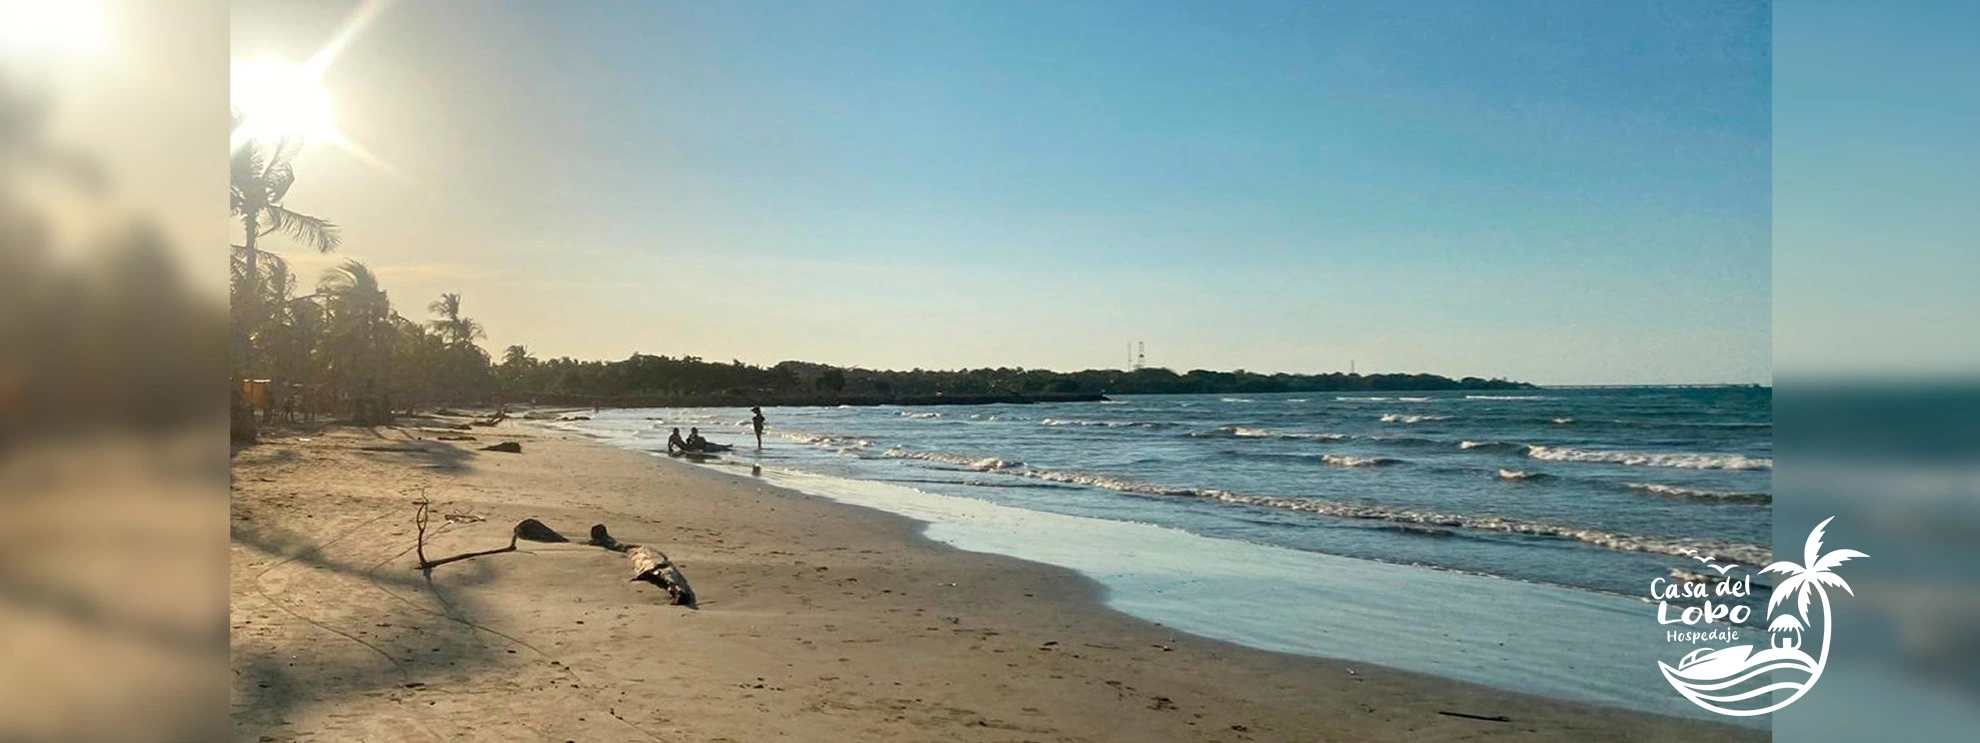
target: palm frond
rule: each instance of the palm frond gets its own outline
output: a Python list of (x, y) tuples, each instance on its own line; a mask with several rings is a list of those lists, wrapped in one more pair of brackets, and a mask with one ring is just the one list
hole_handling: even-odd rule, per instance
[(443, 293), (440, 298), (428, 304), (428, 311), (441, 316), (447, 320), (453, 320), (458, 318), (461, 305), (461, 296), (457, 293)]
[(1841, 577), (1833, 573), (1827, 572), (1819, 572), (1813, 574), (1815, 581), (1821, 584), (1839, 588), (1853, 596), (1853, 591)]
[(1792, 562), (1780, 561), (1771, 564), (1761, 569), (1759, 572), (1764, 573), (1779, 573), (1785, 575), (1792, 575), (1801, 573), (1805, 571), (1802, 566)]
[(1804, 565), (1812, 569), (1817, 564), (1825, 528), (1835, 517), (1831, 517), (1822, 521), (1810, 532), (1805, 545)]
[(268, 172), (263, 179), (267, 183), (268, 201), (274, 204), (280, 204), (295, 181), (294, 171), (287, 162), (276, 162), (271, 164)]
[(1797, 572), (1784, 580), (1774, 587), (1767, 607), (1770, 614), (1774, 612), (1777, 606), (1789, 596), (1799, 591), (1807, 580), (1807, 574)]
[(333, 252), (341, 243), (340, 227), (328, 220), (295, 212), (280, 206), (270, 204), (263, 209), (268, 218), (267, 226), (263, 234), (279, 230), (300, 243), (324, 253)]
[(1866, 554), (1852, 549), (1842, 549), (1822, 555), (1818, 562), (1813, 565), (1812, 570), (1820, 572), (1825, 572), (1839, 566), (1850, 559), (1870, 557)]
[(230, 153), (230, 183), (236, 188), (246, 190), (247, 185), (258, 180), (265, 163), (260, 148), (250, 141)]

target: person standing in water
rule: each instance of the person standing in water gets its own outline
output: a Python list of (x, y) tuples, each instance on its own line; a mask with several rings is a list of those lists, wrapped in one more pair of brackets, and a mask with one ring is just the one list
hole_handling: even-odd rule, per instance
[(751, 407), (752, 415), (751, 422), (755, 435), (757, 443), (757, 449), (761, 451), (763, 444), (763, 434), (766, 421), (760, 407)]

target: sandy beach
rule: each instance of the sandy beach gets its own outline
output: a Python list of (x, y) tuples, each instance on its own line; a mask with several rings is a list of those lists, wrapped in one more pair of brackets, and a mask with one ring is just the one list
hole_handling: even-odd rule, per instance
[[(659, 740), (1255, 741), (1524, 739), (1539, 740), (1761, 740), (1763, 731), (1593, 707), (1365, 665), (1265, 652), (1177, 633), (1105, 608), (1095, 584), (1066, 570), (955, 549), (921, 538), (915, 522), (518, 423), (458, 432), (442, 426), (466, 419), (410, 419), (398, 426), (274, 431), (234, 454), (231, 558), (232, 702), (235, 739), (248, 741)], [(414, 502), (424, 493), (437, 513), (429, 558), (503, 546), (515, 522), (534, 517), (576, 540), (601, 522), (618, 538), (663, 549), (680, 566), (701, 599), (698, 610), (670, 605), (659, 587), (630, 581), (625, 556), (587, 545), (522, 542), (519, 550), (442, 565), (425, 577), (414, 567)], [(521, 443), (521, 454), (478, 451), (503, 440)]]

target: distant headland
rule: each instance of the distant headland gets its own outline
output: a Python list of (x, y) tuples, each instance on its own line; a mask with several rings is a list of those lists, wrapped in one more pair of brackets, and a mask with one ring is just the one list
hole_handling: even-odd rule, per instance
[(1431, 374), (1304, 374), (1193, 370), (1180, 374), (1168, 369), (1057, 371), (1005, 367), (956, 370), (868, 370), (789, 360), (771, 366), (710, 362), (698, 358), (636, 354), (614, 362), (512, 357), (494, 368), (507, 401), (559, 405), (593, 405), (617, 407), (682, 407), (738, 405), (939, 405), (1099, 401), (1110, 395), (1153, 394), (1265, 394), (1285, 392), (1332, 392), (1532, 389), (1532, 384), (1502, 379), (1452, 378)]

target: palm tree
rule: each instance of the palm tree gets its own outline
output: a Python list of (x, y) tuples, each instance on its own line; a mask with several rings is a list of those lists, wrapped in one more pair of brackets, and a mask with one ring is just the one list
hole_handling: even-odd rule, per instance
[[(279, 257), (265, 256), (259, 244), (261, 238), (280, 231), (297, 242), (325, 253), (333, 251), (341, 241), (338, 228), (328, 220), (292, 211), (282, 204), (295, 179), (292, 162), (302, 146), (299, 140), (281, 140), (264, 152), (265, 143), (247, 139), (230, 153), (230, 215), (240, 219), (244, 228), (244, 244), (232, 246), (238, 281), (234, 307), (235, 314), (230, 341), (236, 375), (243, 373), (253, 364), (252, 334), (267, 319), (263, 310), (261, 272), (270, 259), (279, 262)], [(244, 431), (241, 426), (238, 376), (234, 380), (235, 436), (253, 439), (253, 421), (246, 418)], [(238, 130), (244, 120), (239, 111), (233, 113), (233, 129)]]
[(485, 333), (478, 322), (461, 316), (461, 296), (457, 293), (443, 293), (440, 299), (429, 304), (427, 309), (440, 317), (429, 322), (429, 326), (445, 340), (449, 346), (459, 346), (484, 337)]
[(519, 344), (508, 346), (505, 350), (502, 365), (509, 368), (519, 370), (535, 363), (535, 359), (531, 356), (525, 346)]
[(352, 407), (354, 421), (361, 423), (378, 423), (389, 417), (389, 400), (386, 390), (398, 328), (386, 293), (380, 286), (375, 273), (357, 261), (347, 261), (325, 273), (319, 284), (328, 316), (325, 350), (333, 373)]
[(274, 320), (265, 333), (270, 376), (279, 383), (277, 399), (284, 403), (285, 413), (293, 406), (303, 403), (321, 379), (320, 370), (322, 363), (318, 350), (322, 343), (325, 331), (325, 310), (313, 297), (286, 300), (277, 310)]

